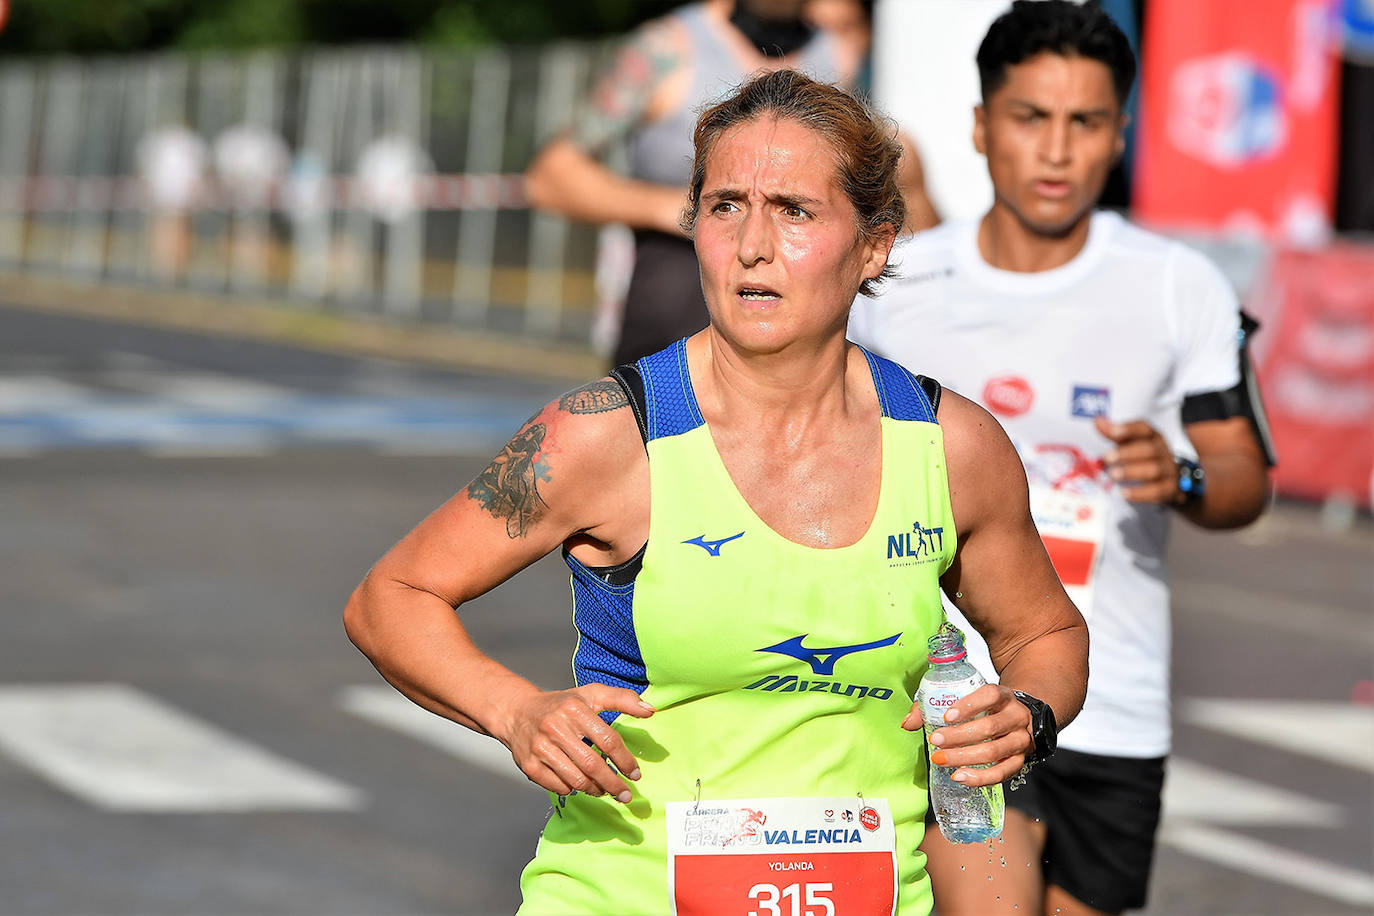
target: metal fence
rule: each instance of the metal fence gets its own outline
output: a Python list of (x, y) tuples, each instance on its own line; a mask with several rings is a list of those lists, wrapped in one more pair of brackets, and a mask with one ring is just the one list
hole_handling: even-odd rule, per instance
[(595, 308), (596, 230), (527, 210), (519, 177), (539, 144), (566, 122), (607, 47), (569, 43), (536, 48), (494, 48), (467, 53), (388, 48), (307, 53), (13, 61), (0, 65), (0, 267), (81, 276), (96, 281), (153, 284), (339, 310), (458, 324), (562, 340), (587, 340)]

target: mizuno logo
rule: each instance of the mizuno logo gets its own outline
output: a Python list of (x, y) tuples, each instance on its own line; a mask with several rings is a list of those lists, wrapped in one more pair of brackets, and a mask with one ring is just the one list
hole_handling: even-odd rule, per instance
[(710, 556), (716, 557), (720, 556), (720, 552), (722, 545), (739, 538), (743, 536), (745, 532), (741, 531), (740, 533), (721, 539), (715, 540), (707, 540), (704, 534), (695, 538), (683, 541), (684, 544), (692, 544), (700, 547), (707, 551)]
[(847, 655), (893, 645), (902, 636), (900, 632), (888, 638), (864, 644), (845, 646), (813, 648), (807, 648), (801, 643), (808, 634), (800, 635), (771, 646), (755, 650), (759, 652), (771, 652), (787, 655), (808, 663), (811, 667), (814, 674), (828, 676), (833, 674), (834, 665), (838, 659)]

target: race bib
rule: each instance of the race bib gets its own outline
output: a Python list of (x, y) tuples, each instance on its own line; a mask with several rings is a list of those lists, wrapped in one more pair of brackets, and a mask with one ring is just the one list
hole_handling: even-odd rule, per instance
[(1032, 516), (1056, 571), (1066, 591), (1086, 620), (1091, 618), (1094, 583), (1107, 530), (1108, 500), (1104, 493), (1080, 494), (1055, 490), (1047, 486), (1032, 484), (1030, 488), (1030, 504)]
[(668, 803), (667, 810), (669, 888), (675, 916), (839, 916), (895, 913), (897, 895), (896, 832), (886, 799), (835, 798), (774, 798)]

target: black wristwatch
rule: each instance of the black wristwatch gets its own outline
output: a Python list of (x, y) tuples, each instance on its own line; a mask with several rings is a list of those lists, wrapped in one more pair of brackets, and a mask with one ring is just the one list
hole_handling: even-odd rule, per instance
[(1057, 725), (1053, 711), (1050, 706), (1041, 700), (1023, 692), (1014, 690), (1014, 697), (1027, 708), (1031, 715), (1031, 732), (1034, 746), (1026, 766), (1046, 760), (1055, 753), (1057, 745)]
[(1178, 474), (1178, 488), (1182, 496), (1181, 506), (1188, 506), (1200, 501), (1206, 490), (1206, 477), (1204, 469), (1197, 462), (1187, 458), (1176, 456), (1175, 460)]

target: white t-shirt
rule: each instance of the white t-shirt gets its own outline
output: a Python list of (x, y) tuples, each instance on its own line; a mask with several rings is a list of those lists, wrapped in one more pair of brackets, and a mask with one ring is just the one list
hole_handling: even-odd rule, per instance
[[(1022, 457), (1031, 486), (1033, 515), (1066, 588), (1090, 623), (1089, 688), (1081, 714), (1060, 734), (1060, 746), (1084, 752), (1135, 758), (1163, 756), (1169, 751), (1169, 592), (1164, 560), (1171, 509), (1156, 505), (1132, 505), (1101, 469), (1100, 458), (1113, 446), (1092, 425), (1096, 413), (1118, 422), (1144, 418), (1163, 434), (1177, 453), (1194, 454), (1181, 425), (1180, 408), (1185, 395), (1229, 389), (1238, 383), (1238, 301), (1223, 275), (1205, 258), (1177, 242), (1137, 229), (1110, 212), (1096, 212), (1084, 248), (1071, 262), (1052, 270), (1028, 274), (994, 269), (983, 260), (977, 248), (978, 221), (947, 224), (900, 243), (891, 256), (902, 277), (877, 299), (858, 298), (850, 318), (849, 338), (984, 405), (999, 419)], [(988, 675), (994, 674), (985, 644), (948, 602), (949, 617), (969, 634), (970, 658)]]
[(144, 182), (149, 201), (155, 209), (172, 210), (184, 210), (192, 205), (200, 191), (207, 157), (206, 145), (198, 134), (183, 126), (165, 126), (145, 135), (138, 143), (135, 154), (139, 174)]

